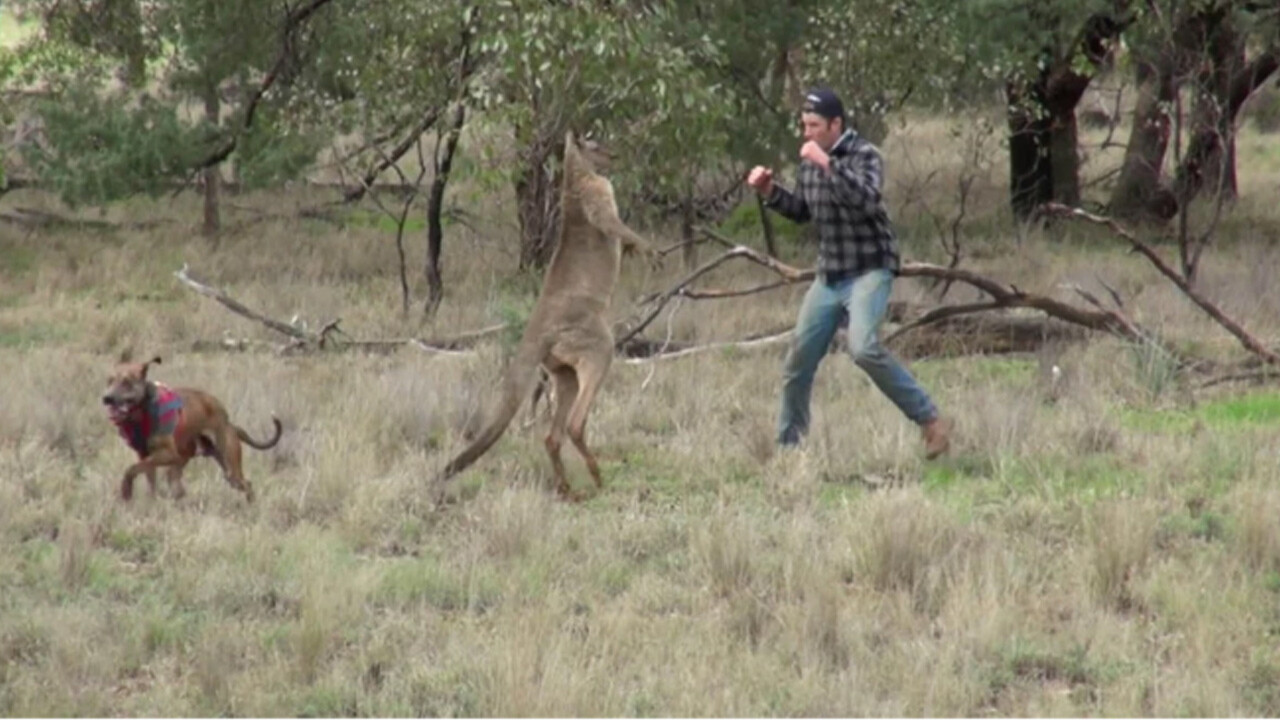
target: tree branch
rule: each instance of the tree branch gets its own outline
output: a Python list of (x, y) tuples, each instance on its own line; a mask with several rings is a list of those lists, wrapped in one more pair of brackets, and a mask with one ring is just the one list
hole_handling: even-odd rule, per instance
[(294, 339), (306, 342), (319, 342), (319, 336), (301, 330), (288, 324), (265, 316), (250, 309), (221, 290), (203, 284), (189, 277), (189, 267), (184, 263), (183, 267), (174, 274), (178, 280), (191, 289), (202, 295), (213, 299), (237, 314), (266, 326), (270, 329)]
[(1080, 219), (1107, 227), (1115, 234), (1129, 243), (1132, 249), (1147, 258), (1157, 270), (1172, 282), (1191, 300), (1216, 322), (1239, 340), (1244, 347), (1269, 365), (1280, 366), (1280, 355), (1268, 348), (1236, 321), (1228, 316), (1213, 303), (1193, 288), (1188, 281), (1163, 260), (1158, 253), (1115, 220), (1057, 203), (1048, 203), (1041, 207), (1044, 212), (1053, 216)]
[(324, 325), (319, 333), (313, 333), (284, 322), (271, 318), (249, 308), (222, 290), (201, 283), (190, 277), (188, 265), (184, 264), (180, 270), (174, 273), (180, 282), (199, 294), (213, 299), (236, 314), (260, 324), (291, 339), (285, 349), (313, 348), (356, 349), (385, 349), (403, 346), (410, 346), (426, 351), (448, 353), (458, 353), (473, 346), (482, 339), (498, 334), (506, 328), (506, 323), (498, 324), (448, 337), (431, 339), (411, 337), (406, 338), (364, 339), (338, 339), (337, 335), (347, 335), (338, 326), (340, 320), (334, 320)]
[(676, 359), (719, 349), (753, 349), (775, 345), (789, 340), (794, 331), (790, 329), (778, 333), (767, 335), (763, 337), (739, 341), (711, 343), (689, 347), (667, 352), (658, 352), (644, 357), (629, 357), (622, 361), (627, 364), (643, 364), (661, 360)]
[(390, 152), (385, 152), (379, 147), (374, 146), (381, 158), (378, 163), (368, 170), (358, 184), (344, 193), (342, 203), (353, 203), (363, 198), (380, 174), (393, 166), (414, 147), (417, 142), (438, 120), (443, 108), (433, 108), (424, 114), (417, 124), (410, 130)]
[[(926, 313), (926, 322), (916, 321), (913, 327), (987, 309), (1020, 307), (1037, 309), (1052, 317), (1093, 330), (1106, 332), (1135, 342), (1150, 343), (1151, 338), (1119, 311), (1102, 308), (1087, 310), (1047, 296), (1024, 292), (1013, 285), (1008, 285), (968, 270), (918, 262), (903, 262), (899, 271), (901, 277), (925, 277), (967, 284), (991, 296), (991, 300), (979, 306), (945, 306)], [(620, 334), (616, 346), (620, 348), (646, 328), (673, 298), (691, 292), (685, 288), (716, 268), (736, 258), (745, 259), (769, 269), (782, 277), (782, 284), (790, 284), (813, 279), (817, 275), (813, 269), (801, 270), (745, 246), (738, 245), (709, 229), (700, 228), (705, 235), (730, 248), (719, 256), (703, 264), (669, 289), (641, 298), (640, 305), (653, 305), (636, 325)], [(754, 287), (742, 293), (760, 290)]]
[[(310, 0), (303, 5), (288, 11), (281, 32), (281, 46), (275, 62), (249, 98), (244, 111), (244, 117), (240, 128), (241, 132), (249, 130), (252, 126), (256, 110), (287, 64), (293, 52), (293, 39), (296, 32), (314, 13), (333, 0)], [(238, 144), (238, 135), (234, 134), (223, 142), (223, 144), (190, 170), (187, 180), (174, 192), (175, 196), (188, 186), (199, 172), (219, 164), (234, 152)]]

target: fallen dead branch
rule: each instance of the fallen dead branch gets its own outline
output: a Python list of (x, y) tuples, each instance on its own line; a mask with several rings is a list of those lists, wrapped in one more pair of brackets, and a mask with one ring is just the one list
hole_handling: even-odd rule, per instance
[[(353, 338), (340, 328), (340, 319), (332, 320), (316, 332), (272, 318), (249, 308), (224, 291), (197, 281), (190, 277), (188, 265), (184, 265), (175, 275), (185, 286), (206, 297), (213, 299), (236, 314), (260, 324), (275, 332), (290, 338), (290, 342), (276, 348), (279, 352), (286, 353), (319, 349), (386, 351), (402, 347), (410, 347), (435, 354), (452, 355), (466, 354), (479, 341), (497, 334), (506, 328), (506, 323), (498, 324), (448, 337), (433, 339), (411, 337), (403, 338), (361, 339)], [(200, 345), (201, 349), (221, 348), (239, 350), (247, 349), (258, 343), (245, 340), (225, 340), (220, 342)]]
[(685, 347), (677, 350), (670, 350), (641, 357), (629, 357), (622, 361), (627, 364), (643, 364), (661, 360), (671, 360), (711, 351), (732, 349), (737, 350), (747, 350), (776, 345), (790, 340), (793, 330), (788, 330), (758, 338), (740, 341), (717, 342)]
[(1263, 369), (1244, 372), (1232, 373), (1211, 378), (1196, 385), (1198, 389), (1204, 389), (1228, 383), (1244, 383), (1263, 384), (1280, 380), (1280, 371), (1273, 367), (1268, 367)]
[[(903, 277), (925, 277), (969, 285), (988, 295), (990, 300), (972, 304), (944, 306), (932, 310), (897, 331), (890, 339), (896, 339), (910, 331), (965, 315), (1002, 309), (1027, 308), (1038, 310), (1050, 317), (1089, 330), (1105, 332), (1134, 342), (1149, 343), (1154, 341), (1121, 312), (1097, 305), (1091, 311), (1048, 296), (1026, 292), (1011, 284), (1006, 284), (969, 270), (918, 262), (903, 262), (899, 274)], [(701, 265), (667, 290), (642, 297), (639, 304), (651, 306), (635, 325), (619, 333), (617, 347), (621, 348), (638, 336), (662, 311), (671, 300), (677, 297), (721, 298), (758, 292), (812, 279), (816, 275), (814, 269), (799, 269), (732, 241), (707, 228), (698, 228), (704, 235), (728, 248), (725, 252)], [(741, 290), (696, 291), (688, 287), (715, 269), (734, 259), (745, 259), (768, 269), (781, 277), (780, 281)], [(693, 348), (684, 348), (675, 352), (684, 352)]]
[(209, 286), (192, 279), (189, 274), (189, 266), (184, 263), (183, 267), (175, 273), (176, 278), (189, 288), (202, 295), (213, 299), (237, 314), (263, 325), (276, 332), (298, 340), (319, 344), (321, 338), (316, 334), (312, 334), (286, 323), (265, 316), (250, 309), (221, 290)]
[(85, 229), (104, 231), (130, 230), (139, 231), (153, 229), (172, 221), (162, 219), (144, 222), (118, 223), (108, 221), (66, 216), (41, 210), (19, 207), (7, 212), (0, 213), (0, 220), (29, 229), (58, 229), (62, 228)]
[(1053, 216), (1080, 219), (1109, 228), (1112, 232), (1130, 244), (1132, 250), (1145, 256), (1158, 271), (1172, 282), (1193, 302), (1222, 327), (1239, 340), (1245, 348), (1269, 365), (1280, 366), (1280, 355), (1266, 346), (1239, 323), (1228, 316), (1211, 301), (1194, 289), (1188, 279), (1177, 272), (1150, 246), (1138, 238), (1130, 231), (1113, 219), (1056, 203), (1048, 203), (1041, 207), (1044, 213)]

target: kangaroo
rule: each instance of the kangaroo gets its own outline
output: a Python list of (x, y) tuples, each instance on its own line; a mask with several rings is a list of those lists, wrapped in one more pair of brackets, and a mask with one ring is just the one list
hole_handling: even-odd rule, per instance
[(597, 461), (585, 442), (585, 430), (590, 407), (611, 365), (614, 353), (614, 336), (607, 318), (620, 271), (622, 253), (643, 253), (657, 261), (656, 248), (620, 220), (612, 183), (596, 171), (597, 164), (607, 164), (608, 156), (589, 140), (580, 144), (572, 131), (566, 133), (564, 144), (560, 234), (541, 291), (514, 356), (505, 370), (500, 399), (487, 424), (470, 445), (449, 462), (436, 480), (437, 493), (442, 492), (445, 483), (480, 458), (501, 437), (532, 390), (542, 367), (554, 383), (555, 406), (545, 443), (561, 498), (576, 500), (567, 479), (560, 452), (565, 433), (584, 460), (597, 489), (603, 486)]

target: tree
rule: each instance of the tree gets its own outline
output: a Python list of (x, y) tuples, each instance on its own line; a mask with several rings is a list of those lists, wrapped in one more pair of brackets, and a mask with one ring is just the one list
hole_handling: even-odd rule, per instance
[[(1135, 67), (1140, 93), (1124, 162), (1111, 198), (1110, 213), (1124, 220), (1164, 222), (1174, 217), (1208, 184), (1229, 196), (1235, 193), (1234, 127), (1240, 110), (1247, 98), (1275, 73), (1280, 62), (1280, 33), (1277, 26), (1278, 4), (1225, 0), (1185, 3), (1168, 0), (1149, 0), (1149, 10), (1134, 41)], [(1193, 104), (1189, 147), (1176, 161), (1178, 166), (1172, 184), (1166, 181), (1163, 170), (1171, 141), (1182, 141), (1174, 132), (1181, 129), (1183, 90), (1189, 90)], [(1247, 55), (1251, 46), (1257, 48), (1251, 58)]]
[(342, 154), (341, 166), (358, 165), (359, 183), (344, 194), (345, 203), (361, 200), (384, 172), (394, 170), (410, 150), (419, 147), (425, 134), (435, 134), (434, 150), (430, 157), (431, 182), (427, 196), (425, 280), (428, 289), (423, 309), (424, 318), (432, 317), (443, 299), (442, 255), (444, 199), (462, 129), (465, 124), (479, 62), (475, 41), (483, 16), (476, 3), (460, 0), (423, 3), (410, 0), (387, 0), (345, 5), (333, 20), (340, 27), (313, 59), (303, 79), (310, 93), (298, 106), (307, 123), (341, 133), (358, 135), (362, 144), (356, 151)]
[(666, 51), (659, 23), (649, 22), (651, 10), (644, 2), (596, 2), (548, 3), (542, 0), (495, 0), (483, 23), (477, 44), (483, 70), (475, 85), (478, 98), (490, 121), (509, 132), (515, 158), (507, 174), (515, 192), (521, 240), (519, 261), (521, 269), (545, 266), (554, 249), (558, 223), (558, 170), (556, 165), (565, 131), (572, 128), (583, 134), (590, 129), (624, 124), (643, 115), (657, 81), (653, 57)]
[[(157, 195), (197, 173), (215, 169), (234, 154), (241, 180), (248, 186), (264, 186), (295, 175), (313, 161), (317, 141), (280, 125), (279, 109), (308, 49), (302, 29), (331, 0), (310, 0), (285, 8), (248, 0), (153, 0), (22, 0), (23, 9), (39, 11), (44, 32), (18, 50), (22, 82), (37, 84), (48, 92), (33, 105), (44, 121), (48, 146), (30, 148), (27, 160), (68, 204), (102, 204), (137, 194)], [(204, 230), (212, 235), (218, 228), (218, 175), (206, 172)], [(197, 118), (189, 118), (188, 107), (193, 101), (201, 108)]]
[(1258, 14), (1263, 10), (1259, 5), (1238, 3), (1226, 10), (1220, 22), (1208, 29), (1202, 54), (1205, 60), (1190, 78), (1193, 96), (1191, 131), (1188, 146), (1175, 175), (1173, 191), (1180, 207), (1185, 207), (1206, 187), (1231, 199), (1237, 195), (1235, 133), (1240, 111), (1249, 97), (1280, 69), (1280, 35), (1276, 31), (1276, 16), (1280, 14), (1280, 7), (1271, 8), (1271, 23), (1259, 22)]
[(1072, 0), (1068, 2), (1044, 3), (1033, 0), (981, 0), (966, 4), (957, 28), (974, 39), (968, 51), (973, 57), (972, 68), (984, 76), (1001, 80), (1006, 101), (1009, 144), (1010, 206), (1015, 217), (1026, 220), (1044, 203), (1055, 200), (1072, 206), (1080, 203), (1077, 107), (1093, 78), (1109, 64), (1118, 40), (1138, 17), (1130, 0)]

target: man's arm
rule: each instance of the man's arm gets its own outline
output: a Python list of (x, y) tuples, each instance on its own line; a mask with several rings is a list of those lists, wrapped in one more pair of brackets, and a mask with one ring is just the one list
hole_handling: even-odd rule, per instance
[(883, 173), (883, 163), (879, 154), (871, 148), (864, 148), (846, 157), (832, 158), (829, 178), (837, 199), (857, 212), (869, 214), (877, 209), (882, 199)]
[(797, 223), (803, 223), (808, 222), (811, 216), (809, 208), (802, 198), (775, 183), (769, 196), (766, 200), (765, 205), (787, 218)]

